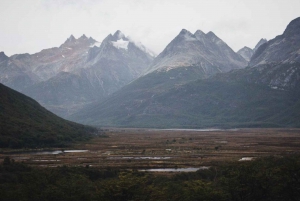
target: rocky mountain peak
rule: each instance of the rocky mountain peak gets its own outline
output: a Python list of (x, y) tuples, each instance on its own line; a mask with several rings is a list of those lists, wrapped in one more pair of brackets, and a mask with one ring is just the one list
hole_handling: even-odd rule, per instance
[[(296, 18), (290, 22), (283, 34), (277, 36), (269, 41), (262, 44), (255, 52), (250, 61), (249, 66), (257, 66), (266, 64), (285, 63), (285, 64), (289, 63), (300, 62), (300, 51), (299, 53), (300, 47), (300, 18)], [(290, 70), (293, 71), (295, 70)]]
[(246, 60), (236, 53), (224, 42), (219, 38), (212, 32), (205, 34), (201, 30), (197, 30), (194, 34), (183, 28), (180, 32), (167, 46), (155, 59), (152, 64), (149, 68), (147, 72), (148, 73), (155, 71), (169, 71), (175, 69), (179, 72), (181, 67), (194, 66), (199, 67), (201, 76), (208, 76), (212, 75), (217, 72), (226, 72), (235, 69), (244, 68), (247, 64)]
[(60, 47), (70, 48), (71, 47), (83, 46), (87, 46), (92, 45), (97, 42), (97, 41), (90, 37), (88, 38), (84, 33), (80, 38), (76, 39), (72, 34)]
[(73, 35), (70, 35), (69, 39), (68, 37), (67, 39), (61, 46), (61, 47), (66, 45), (75, 44), (77, 40)]
[(182, 29), (179, 34), (185, 34), (190, 33), (188, 30), (184, 29)]
[(114, 34), (113, 36), (115, 40), (117, 40), (124, 39), (122, 40), (126, 39), (125, 35), (119, 30), (117, 30)]
[(6, 54), (2, 51), (1, 53), (0, 51), (0, 62), (8, 59), (9, 57), (5, 55)]
[(221, 41), (221, 39), (216, 36), (212, 31), (208, 32), (206, 35), (211, 41), (215, 43), (219, 41)]
[(83, 40), (87, 40), (88, 39), (84, 33), (79, 39)]
[(192, 36), (193, 34), (187, 30), (186, 29), (182, 29), (179, 34), (180, 35), (187, 35)]
[(96, 40), (91, 37), (89, 37), (88, 40), (90, 44), (95, 44), (93, 43), (98, 42)]
[(200, 30), (197, 30), (194, 34), (194, 35), (197, 39), (201, 39), (201, 38), (205, 37), (205, 33)]
[(258, 42), (253, 50), (254, 52), (262, 45), (267, 42), (268, 42), (265, 38), (261, 38), (263, 39), (259, 39), (261, 40)]
[(286, 37), (291, 37), (296, 35), (299, 36), (300, 30), (300, 17), (299, 17), (295, 19), (290, 22), (287, 27), (283, 34)]
[(197, 40), (196, 38), (192, 33), (185, 29), (182, 29), (177, 37), (178, 38), (182, 39), (186, 41), (193, 41)]
[(68, 42), (72, 42), (77, 40), (76, 39), (73, 35), (69, 35), (71, 36), (67, 39)]
[(246, 46), (245, 46), (238, 51), (237, 52), (238, 54), (242, 56), (245, 60), (249, 62), (254, 52), (252, 49)]

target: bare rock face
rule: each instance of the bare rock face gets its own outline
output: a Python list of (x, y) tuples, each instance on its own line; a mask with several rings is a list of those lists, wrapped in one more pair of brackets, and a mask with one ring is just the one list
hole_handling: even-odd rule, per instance
[(24, 93), (34, 98), (51, 111), (62, 116), (67, 115), (83, 105), (103, 98), (119, 89), (143, 73), (153, 59), (153, 57), (142, 44), (138, 44), (127, 38), (121, 31), (117, 31), (114, 35), (108, 35), (101, 44), (95, 40), (84, 35), (77, 39), (72, 35), (59, 47), (52, 48), (43, 50), (35, 54), (31, 54), (14, 55), (8, 58), (0, 54), (0, 82), (16, 90)]
[(253, 81), (253, 82), (266, 84), (275, 89), (295, 89), (299, 86), (300, 78), (300, 18), (297, 18), (290, 22), (283, 34), (278, 36), (271, 40), (263, 44), (256, 50), (249, 63), (249, 69), (247, 69), (248, 79)]
[(0, 82), (14, 89), (19, 91), (23, 91), (32, 85), (40, 82), (45, 81), (61, 72), (70, 72), (82, 67), (84, 64), (85, 59), (87, 55), (87, 52), (91, 45), (95, 43), (95, 40), (88, 40), (83, 37), (76, 39), (71, 35), (66, 41), (66, 42), (59, 47), (52, 48), (43, 50), (40, 52), (31, 55), (29, 54), (20, 54), (14, 55), (8, 58), (5, 63), (1, 63), (0, 66), (1, 75), (0, 76)]
[(251, 66), (255, 66), (261, 64), (280, 62), (286, 63), (291, 62), (300, 62), (300, 17), (290, 22), (283, 34), (278, 36), (264, 44), (260, 46), (254, 54), (249, 64)]
[(244, 46), (246, 47), (244, 47), (237, 52), (238, 54), (242, 56), (245, 60), (249, 62), (254, 52), (251, 48)]

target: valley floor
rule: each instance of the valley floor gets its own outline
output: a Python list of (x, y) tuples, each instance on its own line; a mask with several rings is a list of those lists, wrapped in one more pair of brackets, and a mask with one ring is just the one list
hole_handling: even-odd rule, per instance
[(105, 135), (101, 135), (87, 142), (82, 142), (64, 150), (60, 149), (44, 152), (39, 150), (17, 151), (10, 151), (6, 149), (2, 149), (0, 153), (0, 163), (7, 156), (15, 160), (32, 166), (49, 167), (55, 167), (63, 165), (74, 166), (92, 166), (102, 168), (138, 169), (142, 170), (154, 168), (195, 168), (200, 168), (217, 165), (221, 162), (226, 162), (237, 161), (244, 162), (267, 156), (283, 156), (292, 154), (296, 154), (300, 152), (300, 129), (287, 128), (283, 129), (242, 129), (220, 130), (213, 129), (209, 130), (187, 130), (169, 129), (165, 130), (155, 129), (131, 129), (109, 128), (105, 130)]

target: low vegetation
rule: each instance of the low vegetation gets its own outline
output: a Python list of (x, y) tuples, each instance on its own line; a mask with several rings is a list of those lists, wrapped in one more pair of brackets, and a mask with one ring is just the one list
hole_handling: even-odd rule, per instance
[(181, 85), (166, 86), (165, 88), (151, 88), (144, 91), (144, 88), (153, 82), (143, 77), (144, 82), (140, 82), (138, 87), (133, 83), (129, 85), (122, 91), (113, 95), (101, 104), (95, 105), (71, 117), (72, 120), (92, 125), (100, 125), (124, 127), (177, 128), (207, 128), (211, 127), (220, 128), (234, 128), (239, 127), (243, 128), (274, 127), (300, 127), (299, 120), (299, 114), (300, 108), (299, 95), (293, 91), (274, 89), (268, 86), (258, 83), (250, 83), (240, 80), (237, 81), (228, 79), (223, 80), (218, 78), (201, 80), (191, 82)]
[(31, 200), (29, 201), (42, 200), (46, 201), (55, 200), (73, 201), (96, 200), (112, 200), (117, 201), (130, 200), (135, 201), (150, 200), (179, 200), (192, 201), (196, 200), (237, 201), (247, 200), (266, 201), (290, 201), (298, 200), (300, 196), (300, 155), (283, 157), (270, 157), (258, 159), (254, 161), (241, 163), (239, 162), (223, 163), (206, 170), (200, 170), (194, 173), (181, 173), (170, 176), (159, 175), (131, 170), (125, 170), (121, 171), (113, 169), (101, 170), (87, 166), (85, 167), (71, 167), (63, 166), (56, 168), (35, 168), (10, 160), (7, 156), (0, 167), (0, 200)]

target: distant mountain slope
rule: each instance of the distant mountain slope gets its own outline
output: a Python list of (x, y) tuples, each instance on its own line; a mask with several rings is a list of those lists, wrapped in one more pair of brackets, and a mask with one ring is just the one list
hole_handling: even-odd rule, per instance
[[(193, 127), (197, 128), (214, 127), (261, 127), (300, 126), (298, 119), (300, 112), (299, 102), (297, 98), (292, 96), (290, 92), (272, 89), (264, 85), (252, 84), (245, 82), (237, 82), (219, 81), (216, 79), (207, 79), (203, 80), (195, 81), (163, 91), (153, 91), (145, 89), (140, 90), (130, 86), (124, 88), (122, 92), (116, 93), (100, 104), (93, 105), (72, 116), (72, 120), (93, 125), (136, 127), (155, 127), (166, 128), (175, 127), (180, 128), (185, 127), (189, 128)], [(289, 110), (294, 107), (294, 116), (290, 116)], [(285, 121), (280, 120), (285, 119)]]
[(14, 148), (29, 147), (33, 148), (38, 147), (63, 146), (75, 141), (89, 139), (92, 133), (96, 131), (95, 129), (71, 122), (58, 117), (41, 106), (34, 100), (1, 84), (0, 85), (0, 147), (9, 147)]

